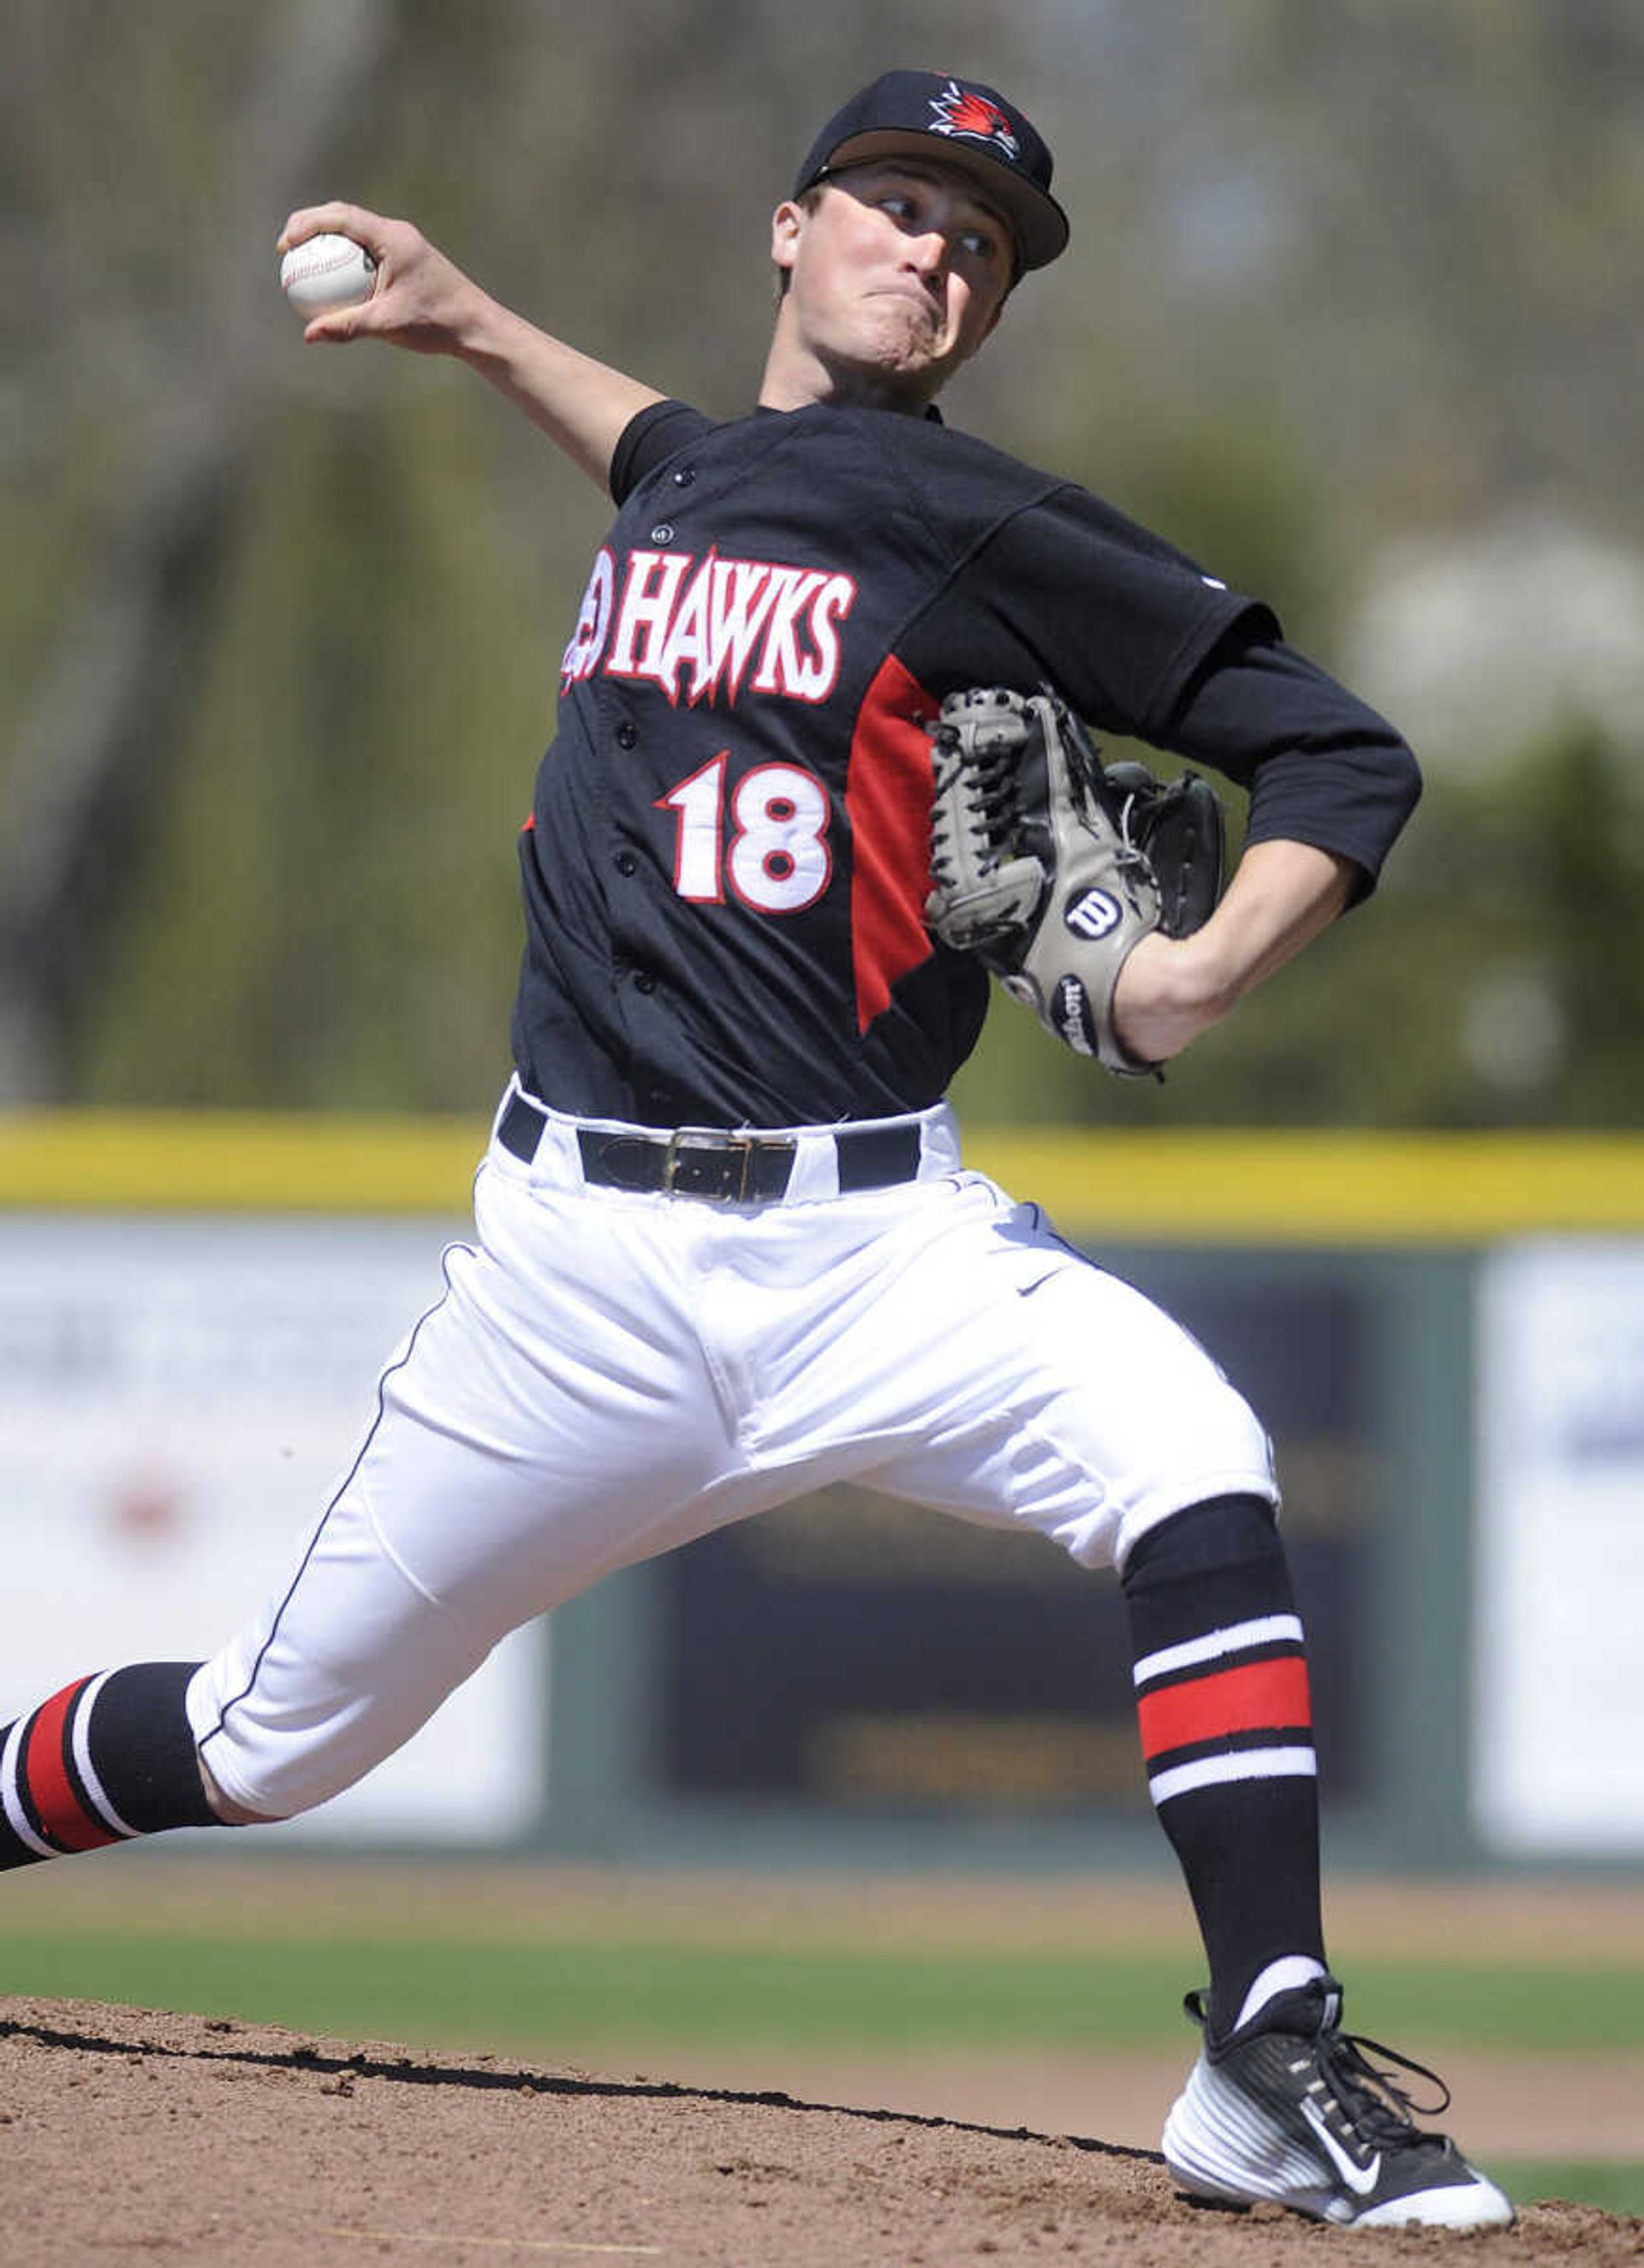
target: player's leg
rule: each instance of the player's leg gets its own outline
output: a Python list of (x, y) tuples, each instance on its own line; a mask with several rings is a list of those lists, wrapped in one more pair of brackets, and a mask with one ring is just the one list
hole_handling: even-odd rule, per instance
[(685, 1540), (717, 1518), (740, 1469), (722, 1403), (696, 1341), (694, 1278), (675, 1248), (690, 1226), (688, 1208), (539, 1186), (512, 1160), (486, 1167), (475, 1193), (481, 1245), (448, 1256), (448, 1292), (385, 1376), (370, 1438), (286, 1584), (256, 1621), (213, 1656), (191, 1685), (187, 1702), (203, 1764), (224, 1798), (259, 1815), (290, 1816), (351, 1786), (407, 1739), (510, 1631), (572, 1598), (610, 1571)]
[[(1244, 2201), (1268, 2197), (1334, 2220), (1383, 2226), (1414, 2218), (1471, 2227), (1509, 2218), (1507, 2201), (1441, 2138), (1420, 2136), (1397, 2098), (1380, 2093), (1339, 2022), (1339, 1990), (1326, 1972), (1320, 1916), (1317, 1785), (1303, 1636), (1278, 1528), (1269, 1446), (1255, 1416), (1198, 1343), (1152, 1303), (1061, 1242), (1038, 1215), (976, 1182), (948, 1204), (927, 1192), (917, 1248), (887, 1284), (860, 1349), (842, 1349), (862, 1429), (883, 1435), (873, 1466), (855, 1468), (880, 1486), (988, 1523), (1036, 1528), (1086, 1565), (1115, 1564), (1126, 1597), (1141, 1737), (1152, 1797), (1185, 1876), (1210, 1970), (1206, 2049), (1167, 2133), (1167, 2154), (1180, 2178), (1202, 2193)], [(923, 1432), (898, 1442), (897, 1398), (925, 1411)]]
[(186, 1706), (187, 1689), (197, 1663), (143, 1663), (77, 1680), (0, 1731), (0, 1870), (93, 1849), (170, 1828), (217, 1824), (218, 1815), (204, 1791)]
[(1325, 1972), (1320, 1899), (1317, 1774), (1304, 1637), (1271, 1502), (1251, 1493), (1211, 1498), (1165, 1518), (1141, 1535), (1126, 1556), (1122, 1571), (1141, 1736), (1152, 1801), (1182, 1867), (1207, 1954), (1209, 2022), (1220, 2035), (1251, 2020), (1272, 1995)]
[(1385, 2227), (1413, 2221), (1477, 2228), (1510, 2220), (1508, 2201), (1441, 2136), (1420, 2133), (1340, 2028), (1341, 1991), (1326, 1969), (1319, 1908), (1316, 1777), (1303, 1635), (1271, 1507), (1255, 1498), (1217, 1498), (1168, 1518), (1143, 1535), (1127, 1554), (1121, 1575), (1131, 1626), (1142, 1745), (1157, 1813), (1182, 1865), (1210, 1961), (1211, 1990), (1196, 2001), (1206, 2035), (1199, 2060), (1165, 2126), (1164, 2154), (1176, 2176), (1196, 2193), (1242, 2203), (1265, 2198), (1339, 2223)]
[(689, 1322), (690, 1284), (654, 1241), (679, 1216), (656, 1204), (638, 1240), (631, 1208), (569, 1204), (518, 1173), (482, 1174), (476, 1199), (482, 1243), (447, 1256), (447, 1290), (383, 1374), (376, 1414), (358, 1455), (261, 1613), (204, 1663), (138, 1665), (79, 1683), (16, 1719), (0, 1747), (0, 1866), (20, 1865), (178, 1826), (291, 1816), (350, 1786), (410, 1736), (508, 1631), (576, 1594), (610, 1569), (669, 1545), (723, 1515), (716, 1487), (734, 1486), (739, 1468)]
[(789, 1454), (830, 1440), (840, 1462), (884, 1488), (971, 1517), (1041, 1529), (1088, 1565), (1122, 1561), (1156, 1799), (1183, 1864), (1206, 1939), (1217, 2018), (1242, 2012), (1265, 1971), (1286, 1979), (1322, 1972), (1314, 1769), (1301, 1633), (1272, 1511), (1275, 1492), (1267, 1440), (1248, 1406), (1187, 1333), (1133, 1288), (1097, 1269), (980, 1179), (968, 1186), (948, 1180), (858, 1206), (888, 1215), (885, 1233), (854, 1250), (847, 1237), (834, 1257), (811, 1221), (795, 1224), (805, 1294), (818, 1300), (813, 1335), (766, 1329), (757, 1441), (767, 1454)]
[(961, 1199), (950, 1230), (933, 1224), (922, 1255), (886, 1294), (875, 1326), (908, 1344), (916, 1306), (941, 1322), (861, 1407), (866, 1418), (899, 1391), (944, 1413), (940, 1431), (883, 1460), (877, 1484), (971, 1517), (1039, 1528), (1086, 1565), (1119, 1564), (1151, 1794), (1183, 1869), (1208, 1956), (1213, 2019), (1224, 2028), (1252, 2014), (1266, 1992), (1323, 1972), (1316, 1777), (1303, 1638), (1278, 1529), (1269, 1443), (1255, 1416), (1203, 1350), (1153, 1302), (1061, 1244), (1028, 1209), (1001, 1209), (985, 1186)]
[[(405, 1410), (400, 1381), (445, 1346), (447, 1415), (461, 1399), (461, 1344), (473, 1324), (444, 1302), (422, 1322), (383, 1377), (378, 1410), (360, 1454), (306, 1541), (297, 1567), (254, 1622), (206, 1661), (136, 1664), (77, 1680), (16, 1720), (0, 1743), (0, 1866), (19, 1866), (178, 1828), (283, 1818), (339, 1791), (401, 1742), (481, 1659), (494, 1637), (423, 1594), (385, 1546), (371, 1507), (371, 1474), (389, 1460), (413, 1513), (428, 1505), (433, 1516), (494, 1493), (498, 1469), (475, 1437), (482, 1422), (476, 1402), (465, 1422), (421, 1441), (428, 1418)], [(260, 1760), (273, 1766), (268, 1787), (253, 1786), (242, 1771), (240, 1727), (225, 1727), (230, 1702), (244, 1695), (247, 1731), (261, 1728)], [(214, 1771), (201, 1743), (208, 1735), (220, 1744)]]
[(1442, 2136), (1416, 2127), (1406, 2099), (1341, 2028), (1342, 1990), (1325, 1968), (1319, 1912), (1316, 1778), (1303, 1636), (1271, 1508), (1253, 1498), (1226, 1498), (1189, 1508), (1144, 1533), (1126, 1557), (1121, 1577), (1130, 1620), (1142, 1744), (1157, 1814), (1180, 1859), (1210, 1959), (1211, 1991), (1192, 2001), (1205, 2028), (1202, 2051), (1166, 2124), (1163, 2150), (1171, 2170), (1193, 2193), (1235, 2202), (1270, 2199), (1337, 2224), (1385, 2228), (1414, 2222), (1472, 2228), (1511, 2220), (1508, 2199)]

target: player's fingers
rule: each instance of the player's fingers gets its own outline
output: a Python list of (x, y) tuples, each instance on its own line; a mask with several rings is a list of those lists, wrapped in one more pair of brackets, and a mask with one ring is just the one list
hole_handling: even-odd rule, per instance
[(343, 311), (316, 318), (306, 326), (303, 334), (305, 344), (346, 343), (359, 334), (358, 326), (349, 323), (345, 318), (356, 311)]
[(330, 310), (312, 319), (304, 329), (305, 343), (346, 343), (354, 338), (389, 333), (395, 328), (393, 321), (382, 320), (375, 302), (384, 289), (379, 270), (374, 298), (352, 306)]
[(381, 261), (391, 224), (385, 217), (367, 209), (342, 201), (334, 201), (295, 210), (287, 218), (276, 240), (276, 249), (283, 253), (316, 235), (322, 233), (340, 233), (363, 245)]

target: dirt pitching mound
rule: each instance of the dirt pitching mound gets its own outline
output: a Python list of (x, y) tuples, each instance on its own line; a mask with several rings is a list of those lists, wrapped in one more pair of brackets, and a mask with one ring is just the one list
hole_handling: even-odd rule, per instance
[(1644, 2223), (1571, 2205), (1533, 2205), (1515, 2231), (1465, 2239), (1425, 2232), (1352, 2238), (1265, 2208), (1237, 2215), (1191, 2205), (1177, 2194), (1156, 2154), (1080, 2139), (675, 2083), (306, 2036), (274, 2028), (77, 2002), (0, 1999), (0, 2162), (5, 2169), (7, 2268), (141, 2258), (250, 2268), (349, 2268), (382, 2261), (474, 2268), (515, 2260), (656, 2262), (668, 2268), (941, 2268), (959, 2260), (1124, 2263), (1130, 2268), (1244, 2268), (1342, 2246), (1431, 2263), (1461, 2248), (1476, 2268), (1577, 2256), (1589, 2268), (1644, 2257)]

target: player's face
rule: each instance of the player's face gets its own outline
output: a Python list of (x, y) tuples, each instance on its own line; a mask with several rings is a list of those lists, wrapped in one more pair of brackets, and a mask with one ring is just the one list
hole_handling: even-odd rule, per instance
[(855, 167), (831, 182), (807, 205), (787, 203), (775, 215), (772, 255), (789, 277), (782, 316), (798, 361), (813, 360), (833, 396), (866, 394), (921, 403), (932, 398), (949, 375), (974, 353), (994, 327), (1014, 276), (1014, 245), (1008, 225), (956, 171), (898, 161)]

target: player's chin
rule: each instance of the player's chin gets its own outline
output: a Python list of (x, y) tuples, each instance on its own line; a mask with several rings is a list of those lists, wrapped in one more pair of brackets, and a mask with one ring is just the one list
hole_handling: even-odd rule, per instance
[(943, 364), (952, 354), (954, 342), (946, 328), (914, 302), (901, 298), (881, 300), (872, 320), (865, 326), (859, 344), (863, 361), (888, 372), (917, 375)]
[(892, 331), (882, 336), (860, 356), (860, 366), (865, 372), (898, 389), (928, 400), (965, 357), (951, 339), (928, 332), (922, 335)]

